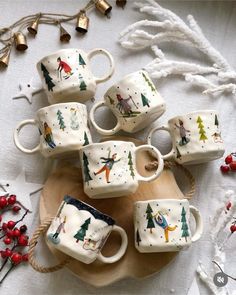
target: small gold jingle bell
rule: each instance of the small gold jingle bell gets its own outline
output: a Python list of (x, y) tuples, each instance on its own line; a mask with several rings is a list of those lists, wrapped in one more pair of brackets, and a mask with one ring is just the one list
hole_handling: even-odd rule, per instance
[(8, 66), (10, 57), (10, 50), (11, 52), (10, 47), (0, 58), (0, 68), (6, 68)]
[(71, 38), (71, 36), (60, 24), (60, 41), (63, 42), (69, 42)]
[(35, 36), (37, 34), (38, 30), (39, 21), (41, 16), (40, 13), (37, 18), (27, 27), (28, 32), (33, 35)]
[(89, 23), (89, 19), (86, 15), (86, 12), (83, 10), (81, 10), (79, 14), (78, 13), (76, 28), (75, 27), (76, 31), (77, 31), (83, 34), (85, 34), (88, 30)]
[(98, 0), (95, 2), (95, 6), (98, 10), (99, 11), (103, 14), (107, 16), (108, 16), (112, 9), (112, 7), (107, 1), (103, 0)]
[(18, 31), (20, 32), (15, 33), (14, 37), (15, 39), (15, 43), (16, 49), (20, 51), (24, 51), (28, 48), (27, 41), (25, 36), (22, 32)]

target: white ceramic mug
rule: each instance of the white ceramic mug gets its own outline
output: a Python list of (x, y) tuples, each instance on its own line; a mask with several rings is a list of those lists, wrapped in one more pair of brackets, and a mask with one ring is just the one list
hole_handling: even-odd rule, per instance
[[(47, 232), (47, 240), (51, 246), (84, 263), (89, 264), (93, 262), (97, 259), (104, 263), (113, 263), (121, 259), (126, 251), (128, 243), (127, 235), (123, 228), (116, 225), (114, 220), (109, 216), (99, 211), (93, 207), (77, 199), (75, 199), (69, 196), (65, 196), (63, 201), (59, 208), (56, 216), (53, 220)], [(118, 232), (121, 237), (121, 244), (119, 250), (113, 256), (107, 257), (102, 255), (101, 251), (108, 237), (112, 231)]]
[[(175, 199), (160, 199), (156, 200), (139, 201), (134, 204), (134, 217), (135, 239), (135, 246), (138, 251), (143, 253), (160, 252), (167, 252), (178, 251), (189, 247), (191, 243), (196, 241), (201, 237), (203, 230), (203, 222), (199, 210), (192, 206), (190, 206), (188, 200), (184, 199), (179, 200)], [(192, 236), (189, 223), (190, 217), (190, 212), (193, 216), (196, 223), (196, 228)]]
[[(102, 135), (112, 135), (121, 130), (131, 133), (136, 132), (143, 129), (149, 125), (163, 114), (165, 110), (165, 103), (163, 99), (157, 91), (147, 72), (142, 70), (135, 72), (128, 75), (108, 89), (104, 96), (104, 100), (95, 104), (91, 110), (90, 115), (90, 119), (95, 129)], [(113, 112), (117, 119), (117, 123), (115, 127), (110, 130), (104, 129), (98, 126), (98, 125), (95, 121), (95, 113), (96, 109), (103, 106), (107, 106)]]
[[(77, 153), (81, 147), (92, 142), (90, 131), (87, 124), (87, 109), (84, 104), (76, 103), (63, 103), (53, 105), (39, 109), (36, 113), (36, 118), (25, 120), (19, 123), (14, 132), (14, 141), (17, 148), (23, 152), (29, 154), (40, 152), (45, 157), (61, 157), (70, 156)], [(20, 130), (26, 125), (35, 125), (39, 128), (40, 136), (40, 143), (35, 148), (29, 149), (25, 148), (20, 142), (19, 137)]]
[[(133, 142), (117, 141), (107, 141), (100, 143), (94, 143), (80, 149), (80, 158), (83, 175), (84, 191), (90, 198), (107, 198), (123, 196), (133, 193), (137, 190), (139, 181), (143, 181), (146, 182), (155, 180), (161, 173), (163, 169), (163, 161), (160, 152), (155, 148), (150, 145), (143, 145), (136, 147)], [(137, 152), (142, 150), (153, 151), (158, 159), (158, 166), (154, 174), (148, 177), (144, 177), (139, 174), (136, 167), (136, 160)]]
[[(103, 49), (97, 48), (87, 53), (80, 49), (63, 49), (41, 59), (37, 64), (38, 72), (40, 76), (50, 104), (65, 102), (74, 102), (72, 101), (83, 102), (93, 98), (96, 90), (96, 85), (109, 79), (112, 75), (114, 71), (114, 63), (113, 58), (109, 52)], [(107, 74), (102, 77), (95, 77), (92, 72), (90, 66), (90, 59), (97, 54), (103, 54), (109, 59), (109, 69)]]
[(172, 150), (167, 154), (163, 156), (163, 160), (174, 160), (181, 164), (197, 164), (214, 160), (223, 156), (225, 150), (219, 126), (219, 117), (217, 112), (213, 110), (203, 110), (172, 118), (168, 121), (168, 125), (153, 128), (150, 132), (147, 140), (148, 144), (151, 144), (155, 131), (164, 130), (170, 133), (172, 141)]

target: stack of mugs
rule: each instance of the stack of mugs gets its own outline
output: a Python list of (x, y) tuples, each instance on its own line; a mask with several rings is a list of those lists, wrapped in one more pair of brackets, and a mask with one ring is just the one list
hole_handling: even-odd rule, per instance
[[(65, 49), (43, 58), (37, 65), (39, 74), (51, 105), (38, 110), (35, 119), (25, 120), (18, 125), (14, 133), (14, 142), (18, 149), (27, 154), (40, 152), (44, 157), (57, 158), (73, 156), (79, 152), (83, 177), (84, 192), (91, 198), (97, 199), (124, 196), (135, 192), (140, 181), (152, 181), (159, 177), (164, 167), (164, 160), (172, 160), (184, 164), (195, 164), (209, 161), (220, 157), (224, 154), (224, 149), (220, 131), (218, 114), (214, 111), (198, 111), (170, 119), (167, 126), (156, 127), (150, 131), (148, 135), (147, 144), (136, 147), (133, 142), (111, 140), (100, 143), (93, 143), (89, 127), (87, 109), (84, 102), (95, 97), (96, 85), (109, 79), (114, 72), (114, 64), (112, 56), (105, 49), (94, 49), (87, 54), (83, 51), (78, 49)], [(107, 263), (112, 263), (120, 259), (125, 253), (127, 246), (127, 237), (125, 231), (116, 225), (112, 218), (81, 201), (65, 196), (64, 200), (47, 233), (48, 241), (58, 249), (75, 258), (85, 263), (92, 263), (96, 258)], [(103, 135), (112, 135), (122, 130), (132, 134), (147, 127), (165, 112), (165, 102), (156, 89), (146, 71), (140, 70), (126, 76), (108, 89), (104, 96), (104, 100), (95, 104), (90, 111), (89, 119), (97, 132)], [(139, 252), (157, 252), (176, 251), (189, 246), (192, 242), (200, 238), (202, 231), (202, 223), (199, 211), (185, 200), (167, 199), (159, 200), (139, 201), (134, 204), (135, 245)], [(144, 177), (139, 174), (136, 167), (139, 150), (149, 151), (159, 161), (154, 173), (148, 177)], [(28, 124), (34, 124), (40, 129), (40, 144), (31, 150), (22, 146), (19, 139), (19, 133), (22, 127)], [(95, 111), (102, 106), (107, 106), (117, 118), (117, 125), (110, 130), (100, 128), (95, 120)], [(169, 132), (172, 139), (172, 151), (166, 155), (162, 155), (151, 143), (155, 133), (159, 130), (165, 130)], [(94, 77), (89, 65), (91, 58), (97, 54), (103, 54), (108, 58), (110, 66), (107, 75), (101, 78)], [(121, 247), (113, 257), (105, 257), (101, 254), (101, 250), (108, 236), (113, 229), (121, 235), (122, 240)], [(189, 225), (190, 212), (196, 218), (196, 232), (191, 236)], [(156, 227), (162, 230), (156, 231)]]

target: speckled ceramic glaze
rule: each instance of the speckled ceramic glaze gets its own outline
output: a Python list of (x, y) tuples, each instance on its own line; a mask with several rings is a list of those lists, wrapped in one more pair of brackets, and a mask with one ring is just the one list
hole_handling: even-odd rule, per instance
[[(52, 104), (64, 102), (74, 102), (72, 101), (83, 102), (93, 98), (96, 90), (96, 85), (109, 79), (112, 75), (114, 71), (114, 62), (110, 53), (103, 49), (98, 48), (86, 53), (80, 49), (63, 49), (41, 59), (37, 64), (37, 68), (45, 90), (47, 94), (49, 103)], [(93, 56), (99, 54), (103, 54), (109, 59), (109, 69), (107, 74), (103, 77), (95, 77), (92, 72), (90, 66), (90, 61)]]
[[(97, 259), (105, 263), (113, 263), (122, 258), (126, 251), (127, 245), (127, 236), (124, 230), (120, 227), (115, 225), (115, 221), (110, 216), (106, 215), (87, 204), (79, 200), (72, 198), (69, 196), (65, 196), (63, 201), (60, 206), (56, 216), (53, 220), (47, 232), (47, 240), (53, 247), (84, 263), (89, 264)], [(121, 245), (117, 253), (110, 257), (105, 257), (101, 254), (101, 250), (105, 243), (108, 237), (113, 230), (119, 233), (121, 237)]]
[(155, 128), (150, 131), (147, 141), (150, 145), (155, 132), (159, 130), (164, 130), (169, 132), (172, 139), (172, 150), (167, 154), (162, 157), (166, 160), (174, 160), (181, 164), (197, 164), (214, 160), (223, 156), (225, 150), (219, 125), (218, 113), (213, 110), (204, 110), (186, 114), (188, 115), (177, 116), (169, 120), (167, 125)]
[[(163, 161), (160, 152), (155, 148), (150, 145), (143, 145), (136, 147), (133, 142), (117, 141), (107, 141), (105, 142), (91, 144), (80, 149), (80, 159), (83, 173), (84, 191), (90, 198), (110, 198), (128, 195), (136, 191), (138, 187), (139, 181), (144, 181), (146, 182), (154, 180), (159, 176), (163, 169)], [(142, 150), (153, 151), (158, 159), (158, 166), (154, 174), (149, 177), (144, 177), (139, 174), (136, 168), (137, 152)]]
[[(96, 103), (91, 110), (90, 117), (91, 122), (99, 133), (105, 135), (110, 135), (114, 134), (120, 130), (123, 130), (130, 133), (136, 132), (143, 129), (162, 115), (165, 111), (166, 106), (163, 99), (157, 91), (147, 72), (143, 71), (137, 71), (126, 76), (110, 88), (107, 91), (104, 96), (104, 101)], [(95, 121), (94, 114), (97, 108), (102, 106), (108, 106), (117, 118), (117, 124), (112, 130), (106, 130), (99, 127)]]
[[(16, 127), (14, 135), (14, 142), (18, 149), (25, 153), (30, 154), (37, 152), (41, 152), (44, 157), (63, 157), (76, 155), (79, 148), (92, 142), (90, 131), (87, 124), (87, 109), (84, 104), (76, 103), (62, 103), (39, 109), (36, 114), (36, 119), (31, 119), (23, 121)], [(40, 135), (40, 141), (39, 145), (32, 149), (28, 149), (22, 146), (19, 140), (19, 133), (23, 126), (27, 125), (30, 124), (36, 125), (39, 129)]]
[[(157, 200), (139, 201), (134, 204), (134, 216), (135, 238), (135, 246), (138, 251), (143, 253), (160, 252), (167, 252), (178, 251), (189, 247), (191, 243), (196, 241), (201, 237), (203, 230), (203, 225), (201, 216), (199, 210), (192, 206), (190, 206), (188, 200), (184, 199), (180, 200), (172, 199), (159, 199)], [(195, 231), (192, 235), (190, 228), (189, 219), (190, 221), (190, 213), (192, 213), (196, 223)]]

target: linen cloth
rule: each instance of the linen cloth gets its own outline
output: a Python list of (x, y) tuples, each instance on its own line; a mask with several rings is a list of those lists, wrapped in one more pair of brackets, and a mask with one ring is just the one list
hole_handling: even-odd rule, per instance
[[(84, 36), (78, 37), (73, 25), (65, 24), (66, 29), (71, 32), (72, 38), (69, 44), (61, 44), (59, 40), (59, 33), (56, 27), (41, 25), (35, 39), (29, 37), (29, 49), (24, 53), (20, 53), (13, 50), (8, 70), (0, 72), (0, 157), (1, 169), (0, 178), (9, 179), (15, 178), (24, 165), (26, 172), (27, 180), (33, 182), (44, 183), (51, 168), (51, 162), (43, 159), (39, 154), (33, 155), (26, 155), (16, 149), (13, 143), (13, 131), (17, 123), (24, 119), (33, 118), (36, 110), (48, 105), (45, 93), (41, 93), (34, 96), (32, 106), (25, 99), (15, 100), (10, 99), (18, 92), (18, 82), (28, 83), (31, 77), (39, 81), (35, 65), (38, 60), (48, 54), (62, 48), (81, 48), (87, 51), (96, 47), (106, 48), (113, 55), (116, 63), (115, 73), (111, 79), (105, 83), (98, 85), (96, 96), (96, 101), (102, 98), (103, 93), (118, 79), (131, 72), (138, 70), (148, 63), (153, 57), (152, 53), (147, 50), (142, 52), (132, 53), (120, 47), (117, 41), (119, 33), (128, 25), (144, 18), (144, 15), (133, 9), (133, 1), (129, 1), (124, 10), (116, 7), (114, 1), (109, 0), (113, 5), (112, 17), (108, 19), (95, 12), (89, 14), (91, 22), (88, 33)], [(199, 259), (212, 268), (211, 255), (213, 248), (209, 236), (209, 216), (213, 214), (218, 204), (218, 198), (222, 197), (227, 189), (236, 189), (235, 180), (236, 174), (222, 176), (219, 169), (223, 159), (206, 164), (191, 166), (191, 171), (196, 178), (197, 192), (191, 203), (201, 210), (204, 221), (204, 234), (201, 240), (196, 243), (188, 250), (180, 253), (173, 262), (159, 273), (143, 280), (126, 279), (109, 286), (97, 289), (83, 282), (65, 269), (51, 274), (41, 274), (26, 266), (18, 267), (6, 280), (0, 288), (0, 295), (65, 294), (138, 294), (163, 295), (172, 294), (185, 295), (192, 281)], [(216, 98), (202, 95), (199, 89), (178, 78), (155, 81), (158, 90), (166, 101), (167, 109), (165, 113), (155, 124), (162, 124), (175, 115), (182, 114), (201, 109), (215, 109), (219, 111), (222, 133), (226, 147), (226, 154), (235, 150), (236, 133), (235, 98), (231, 95), (222, 95)], [(236, 69), (236, 6), (234, 1), (161, 1), (160, 4), (172, 10), (184, 19), (189, 14), (193, 15), (212, 44)], [(1, 14), (0, 23), (1, 27), (7, 26), (26, 15), (38, 12), (46, 12), (72, 14), (76, 13), (86, 1), (68, 0), (43, 0), (39, 1), (19, 0), (0, 0), (0, 7)], [(204, 59), (198, 51), (178, 45), (166, 44), (161, 47), (167, 51), (171, 57), (183, 58), (190, 61), (196, 61)], [(235, 235), (228, 242), (228, 260), (225, 267), (226, 272), (235, 276), (236, 257), (235, 252)], [(38, 140), (38, 132), (35, 128), (27, 127), (22, 132), (22, 140), (28, 147), (36, 144)], [(32, 196), (34, 211), (30, 228), (31, 233), (39, 222), (38, 211), (39, 194)], [(104, 58), (94, 58), (93, 65), (94, 70), (97, 74), (106, 72), (106, 63)], [(38, 255), (42, 263), (54, 263), (46, 246), (41, 246)], [(112, 119), (103, 116), (110, 113), (103, 109), (98, 116), (107, 128), (112, 125)], [(166, 152), (170, 141), (167, 136), (162, 135), (162, 144), (158, 145), (162, 152)], [(144, 139), (147, 134), (147, 130), (135, 134), (137, 138)], [(235, 281), (229, 281), (228, 285), (232, 293), (236, 288)], [(210, 294), (206, 288), (200, 283), (201, 294)], [(92, 130), (93, 138), (95, 142), (101, 138)], [(87, 107), (91, 108), (92, 103), (87, 101)]]

